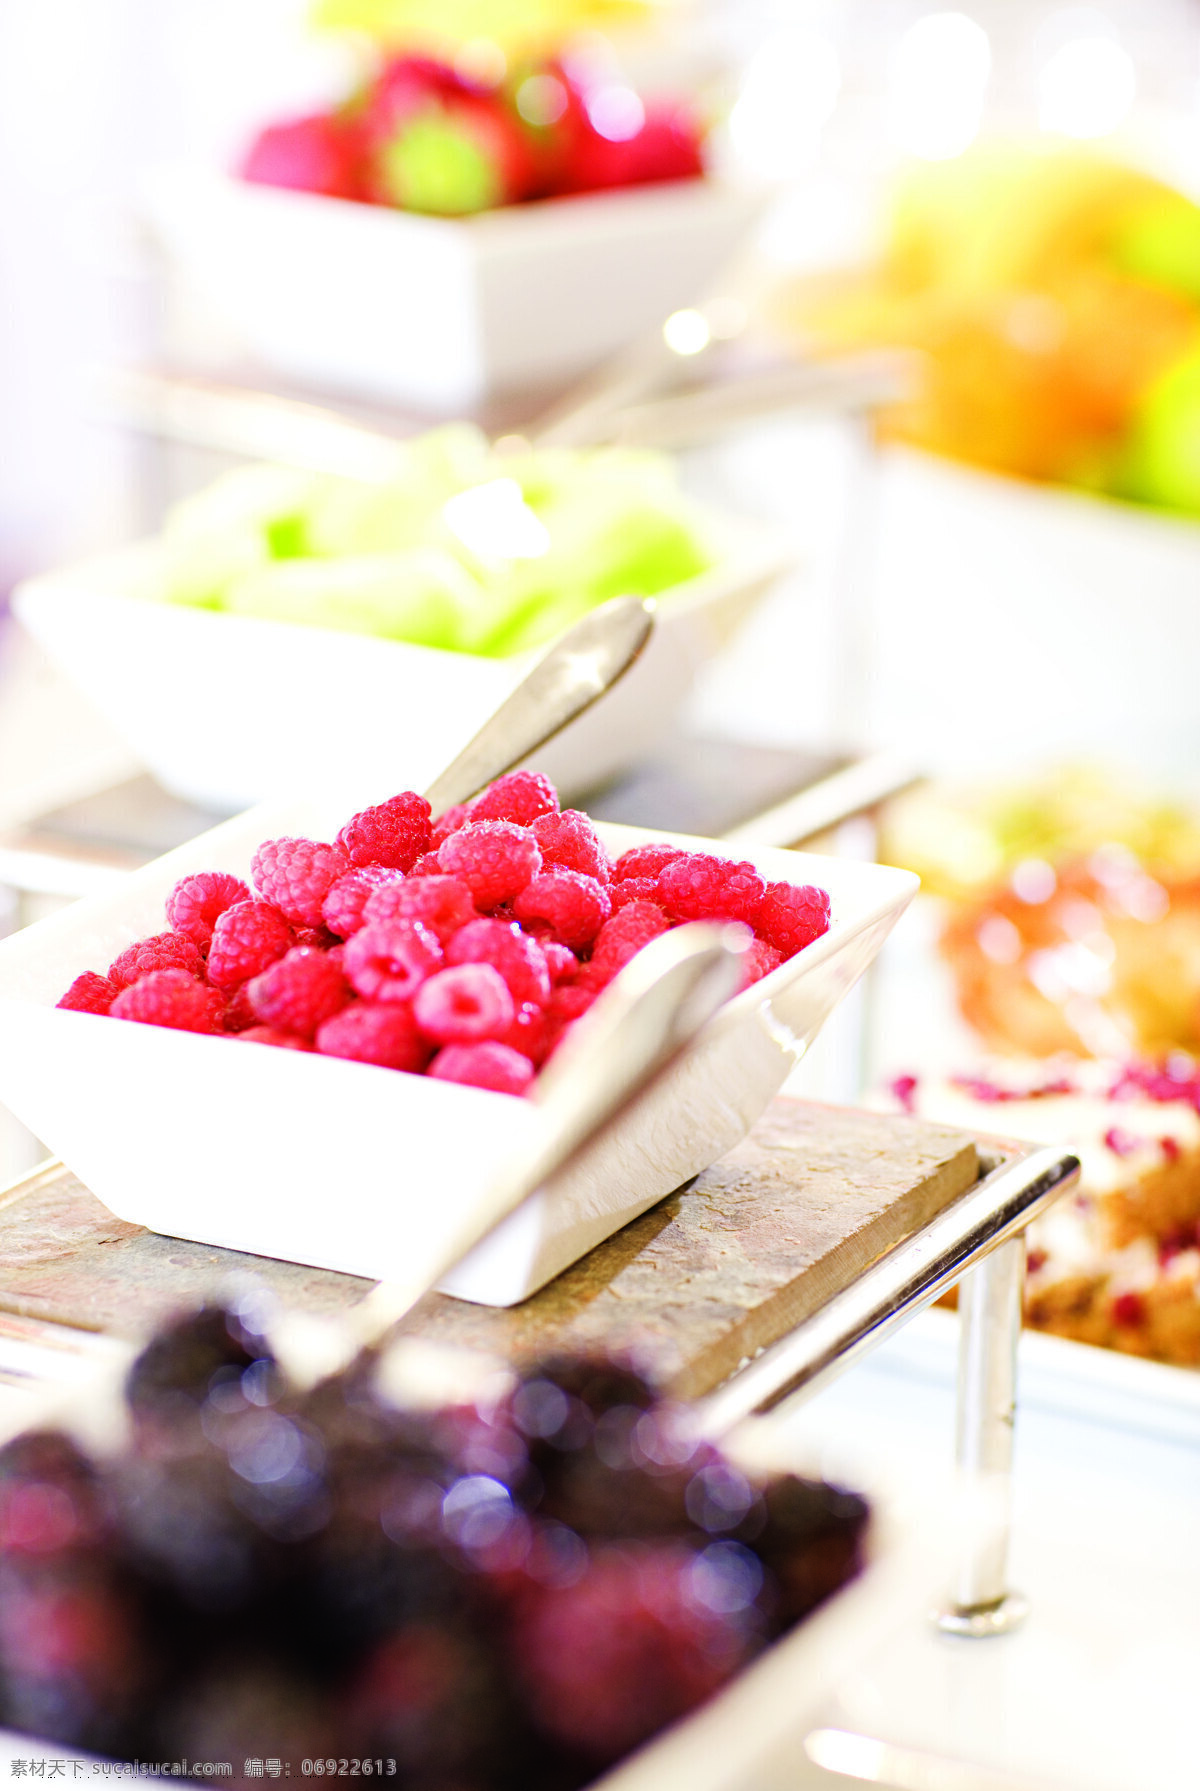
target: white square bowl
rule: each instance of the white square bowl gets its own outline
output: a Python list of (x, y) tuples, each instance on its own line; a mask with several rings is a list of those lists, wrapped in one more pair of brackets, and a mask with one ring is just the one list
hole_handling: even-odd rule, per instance
[[(330, 838), (349, 813), (388, 792), (360, 787), (354, 802), (328, 796), (252, 810), (132, 874), (117, 889), (89, 899), (0, 942), (0, 1099), (121, 1218), (164, 1234), (378, 1279), (411, 1273), (511, 1158), (530, 1150), (543, 1121), (534, 1102), (334, 1058), (249, 1045), (56, 1008), (53, 1004), (80, 971), (104, 968), (128, 943), (162, 930), (165, 898), (179, 877), (208, 867), (247, 876), (253, 850), (263, 839), (288, 835)], [(828, 934), (727, 1004), (669, 1073), (594, 1148), (496, 1231), (441, 1284), (446, 1292), (478, 1302), (507, 1306), (523, 1299), (616, 1230), (720, 1157), (747, 1133), (834, 1007), (869, 964), (918, 886), (910, 872), (766, 849), (753, 857), (765, 877), (824, 886), (832, 899)], [(657, 837), (721, 853), (722, 844), (605, 825), (599, 831), (613, 853)]]
[(181, 272), (262, 364), (306, 385), (448, 413), (472, 408), (491, 393), (567, 381), (699, 297), (749, 232), (763, 207), (762, 195), (709, 177), (511, 206), (461, 219), (431, 217), (255, 184), (202, 168), (171, 166), (154, 171), (145, 184), (145, 204), (155, 229)]
[[(229, 813), (283, 792), (341, 777), (373, 777), (380, 767), (396, 766), (393, 787), (425, 787), (526, 674), (545, 648), (507, 658), (489, 658), (371, 637), (165, 603), (150, 597), (161, 578), (162, 550), (154, 540), (25, 582), (14, 595), (14, 609), (27, 631), (168, 789), (208, 809)], [(791, 539), (774, 526), (706, 513), (706, 528), (718, 556), (712, 568), (658, 596), (655, 633), (640, 661), (617, 687), (538, 755), (538, 762), (567, 798), (594, 789), (653, 750), (686, 699), (698, 668), (718, 651), (794, 557)]]

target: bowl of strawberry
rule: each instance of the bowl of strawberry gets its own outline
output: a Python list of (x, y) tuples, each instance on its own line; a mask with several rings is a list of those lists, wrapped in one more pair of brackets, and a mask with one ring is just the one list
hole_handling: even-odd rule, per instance
[(490, 393), (570, 378), (700, 295), (757, 218), (761, 199), (710, 174), (702, 124), (690, 102), (645, 98), (611, 76), (589, 76), (560, 61), (525, 65), (493, 82), (425, 57), (401, 56), (386, 62), (338, 107), (267, 124), (246, 149), (235, 172), (169, 166), (152, 172), (145, 190), (152, 223), (182, 270), (265, 364), (308, 383), (445, 410), (474, 404)]
[(521, 770), (435, 819), (423, 797), (405, 791), (352, 812), (338, 795), (254, 809), (133, 874), (119, 887), (0, 942), (0, 1098), (120, 1217), (164, 1233), (379, 1279), (396, 1275), (414, 1250), (539, 1140), (538, 1072), (594, 1000), (646, 943), (688, 920), (721, 920), (743, 930), (745, 983), (670, 1070), (595, 1146), (494, 1232), (442, 1284), (447, 1292), (497, 1305), (522, 1299), (605, 1237), (716, 1160), (750, 1129), (833, 1008), (869, 963), (917, 886), (909, 872), (767, 849), (740, 861), (714, 841), (649, 834), (562, 810), (547, 778)]

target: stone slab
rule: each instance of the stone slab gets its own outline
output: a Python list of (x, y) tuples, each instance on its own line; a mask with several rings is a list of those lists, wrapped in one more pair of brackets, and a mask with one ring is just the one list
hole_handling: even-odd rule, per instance
[[(550, 1349), (593, 1344), (638, 1349), (679, 1393), (693, 1397), (716, 1386), (743, 1361), (790, 1331), (882, 1254), (920, 1228), (976, 1180), (981, 1167), (974, 1138), (909, 1118), (821, 1106), (779, 1097), (746, 1140), (723, 1160), (604, 1243), (533, 1298), (512, 1309), (485, 1308), (433, 1294), (420, 1304), (406, 1328), (430, 1337), (519, 1360)], [(232, 1275), (255, 1274), (290, 1308), (334, 1315), (359, 1301), (371, 1284), (361, 1279), (160, 1236), (114, 1218), (74, 1176), (56, 1164), (25, 1179), (0, 1197), (0, 1315), (132, 1338), (146, 1335), (166, 1314), (218, 1292)]]

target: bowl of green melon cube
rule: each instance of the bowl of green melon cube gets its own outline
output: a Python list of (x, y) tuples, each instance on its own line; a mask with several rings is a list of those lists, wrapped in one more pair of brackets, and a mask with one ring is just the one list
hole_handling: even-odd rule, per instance
[(619, 594), (655, 598), (657, 627), (645, 655), (619, 685), (537, 756), (567, 795), (594, 789), (647, 754), (670, 728), (702, 664), (722, 647), (794, 556), (780, 530), (703, 508), (683, 493), (671, 458), (643, 450), (496, 448), (474, 426), (453, 424), (401, 444), (373, 478), (352, 478), (268, 464), (239, 467), (170, 510), (158, 537), (27, 581), (13, 596), (23, 626), (168, 789), (211, 810), (233, 812), (278, 792), (391, 764), (411, 787), (430, 780), (494, 710), (554, 637), (593, 607)]

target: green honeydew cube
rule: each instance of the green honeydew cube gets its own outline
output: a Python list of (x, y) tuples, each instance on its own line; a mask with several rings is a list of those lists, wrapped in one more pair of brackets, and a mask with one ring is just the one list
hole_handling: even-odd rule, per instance
[(277, 561), (238, 581), (228, 592), (227, 608), (234, 613), (264, 619), (373, 635), (453, 651), (473, 651), (494, 625), (488, 595), (453, 556), (435, 548), (417, 548), (402, 553)]

